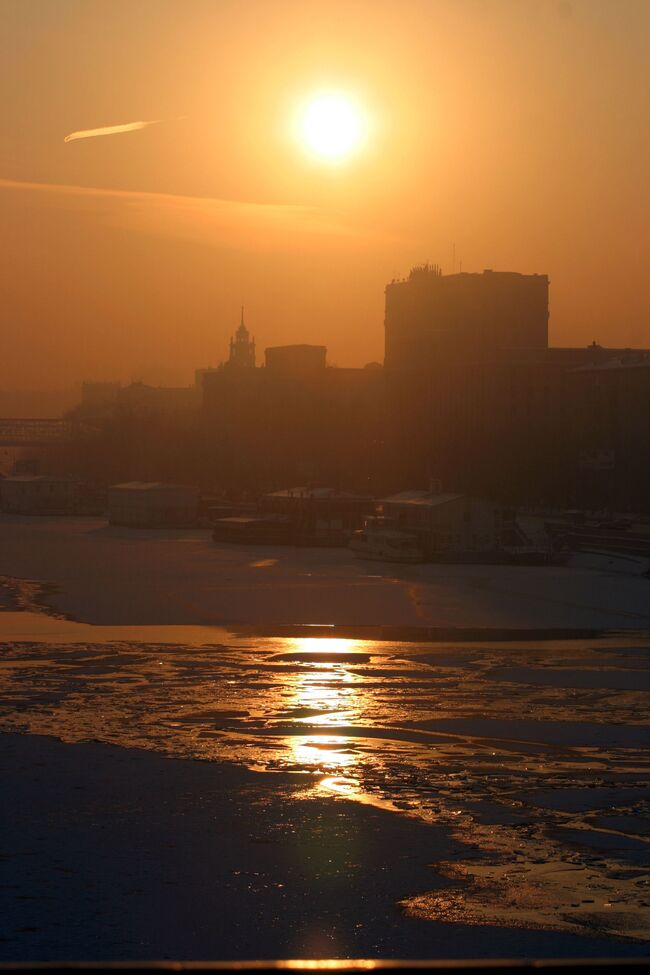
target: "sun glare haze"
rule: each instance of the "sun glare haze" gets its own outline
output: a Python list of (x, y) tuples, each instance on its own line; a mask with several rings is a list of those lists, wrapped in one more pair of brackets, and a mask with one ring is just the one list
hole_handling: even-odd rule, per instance
[(362, 110), (352, 97), (340, 92), (324, 92), (311, 97), (303, 106), (299, 114), (298, 135), (300, 142), (310, 155), (329, 162), (343, 162), (361, 148), (366, 132), (366, 121)]

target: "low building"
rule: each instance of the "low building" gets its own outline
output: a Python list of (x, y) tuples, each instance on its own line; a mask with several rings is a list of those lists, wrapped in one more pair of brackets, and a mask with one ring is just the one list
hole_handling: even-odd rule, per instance
[(496, 549), (501, 545), (502, 531), (502, 512), (500, 506), (487, 501), (470, 498), (463, 494), (445, 493), (434, 493), (413, 490), (402, 492), (383, 499), (380, 503), (384, 514), (397, 528), (413, 535), (424, 553), (429, 557), (448, 553), (486, 553)]
[(42, 475), (21, 474), (4, 478), (1, 483), (2, 510), (9, 513), (32, 515), (58, 515), (69, 514), (72, 509), (73, 481)]
[(263, 512), (285, 516), (289, 518), (293, 525), (311, 534), (334, 531), (350, 532), (361, 527), (365, 517), (373, 512), (376, 504), (374, 497), (366, 495), (359, 495), (326, 487), (294, 487), (267, 494), (263, 497), (260, 506)]
[(112, 486), (108, 493), (108, 515), (110, 524), (127, 526), (152, 528), (161, 527), (185, 527), (193, 525), (196, 521), (198, 509), (198, 492), (195, 487), (157, 482), (145, 482), (135, 481)]

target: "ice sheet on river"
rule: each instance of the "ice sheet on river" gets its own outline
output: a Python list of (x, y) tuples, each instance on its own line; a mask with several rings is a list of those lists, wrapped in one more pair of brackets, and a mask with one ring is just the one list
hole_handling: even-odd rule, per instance
[[(13, 641), (3, 647), (0, 662), (0, 728), (52, 735), (71, 742), (92, 740), (155, 751), (169, 756), (210, 760), (262, 772), (293, 776), (301, 800), (354, 800), (447, 829), (458, 845), (452, 859), (434, 865), (435, 873), (446, 880), (445, 889), (404, 898), (402, 908), (412, 916), (471, 924), (514, 925), (650, 941), (650, 892), (646, 852), (648, 848), (650, 715), (646, 688), (650, 655), (648, 648), (627, 638), (519, 644), (442, 645), (328, 638), (228, 638), (213, 646), (132, 641), (57, 643), (55, 633), (49, 643)], [(567, 687), (560, 679), (567, 666)]]

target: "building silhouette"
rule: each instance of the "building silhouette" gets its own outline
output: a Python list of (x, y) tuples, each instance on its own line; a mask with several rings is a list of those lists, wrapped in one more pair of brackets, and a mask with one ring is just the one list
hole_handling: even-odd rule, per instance
[(229, 368), (233, 368), (237, 369), (242, 368), (248, 369), (255, 368), (255, 343), (244, 323), (244, 308), (242, 305), (240, 325), (234, 335), (230, 340), (230, 348), (229, 359), (225, 365)]
[[(579, 504), (598, 495), (602, 503), (649, 493), (650, 429), (646, 420), (650, 399), (650, 354), (642, 350), (608, 350), (595, 343), (585, 348), (548, 348), (548, 278), (544, 275), (524, 275), (489, 271), (443, 276), (438, 267), (426, 265), (414, 268), (405, 280), (391, 282), (386, 289), (385, 328), (386, 332), (385, 369), (389, 424), (389, 464), (400, 484), (423, 485), (431, 475), (441, 478), (446, 487), (515, 502), (536, 501)], [(597, 475), (601, 488), (594, 489), (594, 468), (598, 465), (610, 473)], [(634, 471), (637, 477), (634, 491), (628, 477)]]
[(203, 376), (203, 412), (206, 452), (215, 459), (215, 469), (227, 469), (235, 482), (262, 490), (270, 490), (291, 483), (325, 483), (368, 489), (368, 479), (381, 463), (376, 442), (382, 437), (384, 427), (383, 369), (342, 369), (326, 366), (326, 347), (298, 344), (265, 349), (265, 365), (257, 368), (223, 368)]
[(443, 276), (438, 266), (426, 264), (412, 268), (407, 280), (390, 282), (385, 291), (385, 364), (388, 369), (416, 372), (455, 362), (535, 362), (543, 357), (548, 345), (548, 303), (549, 281), (546, 275), (532, 275), (486, 270), (482, 274), (462, 273)]
[[(422, 265), (386, 287), (384, 367), (375, 362), (362, 369), (328, 366), (326, 346), (300, 343), (266, 348), (262, 366), (256, 366), (255, 343), (243, 320), (230, 341), (228, 360), (215, 368), (197, 370), (194, 388), (156, 388), (134, 383), (126, 387), (86, 387), (81, 418), (105, 430), (106, 464), (124, 479), (186, 479), (186, 469), (206, 485), (261, 494), (292, 484), (323, 485), (364, 495), (423, 488), (435, 477), (449, 493), (488, 498), (507, 504), (533, 503), (650, 508), (650, 350), (607, 349), (594, 342), (585, 348), (548, 348), (548, 276), (489, 271), (444, 276), (436, 266)], [(94, 453), (101, 459), (101, 438)]]
[(571, 480), (574, 497), (586, 507), (645, 510), (650, 504), (650, 354), (631, 351), (587, 363), (567, 372), (565, 377), (566, 419), (564, 437), (569, 442), (572, 461)]

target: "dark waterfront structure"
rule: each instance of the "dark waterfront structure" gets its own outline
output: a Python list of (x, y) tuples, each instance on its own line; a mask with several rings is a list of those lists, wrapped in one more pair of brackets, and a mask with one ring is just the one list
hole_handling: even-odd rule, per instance
[(346, 546), (352, 532), (363, 525), (364, 518), (375, 511), (376, 500), (370, 495), (359, 495), (326, 487), (299, 486), (269, 493), (261, 498), (257, 511), (243, 515), (219, 518), (214, 521), (213, 536), (215, 540), (248, 544), (280, 544), (322, 546)]
[(0, 508), (7, 513), (26, 515), (60, 516), (84, 514), (99, 514), (104, 510), (106, 500), (103, 492), (92, 485), (67, 477), (60, 477), (44, 475), (15, 474), (0, 479)]
[(326, 487), (305, 487), (301, 486), (281, 490), (267, 494), (261, 499), (260, 508), (263, 512), (285, 516), (298, 526), (306, 526), (309, 531), (315, 534), (320, 531), (350, 532), (362, 526), (365, 517), (374, 513), (376, 505), (375, 499), (369, 495), (359, 495)]

